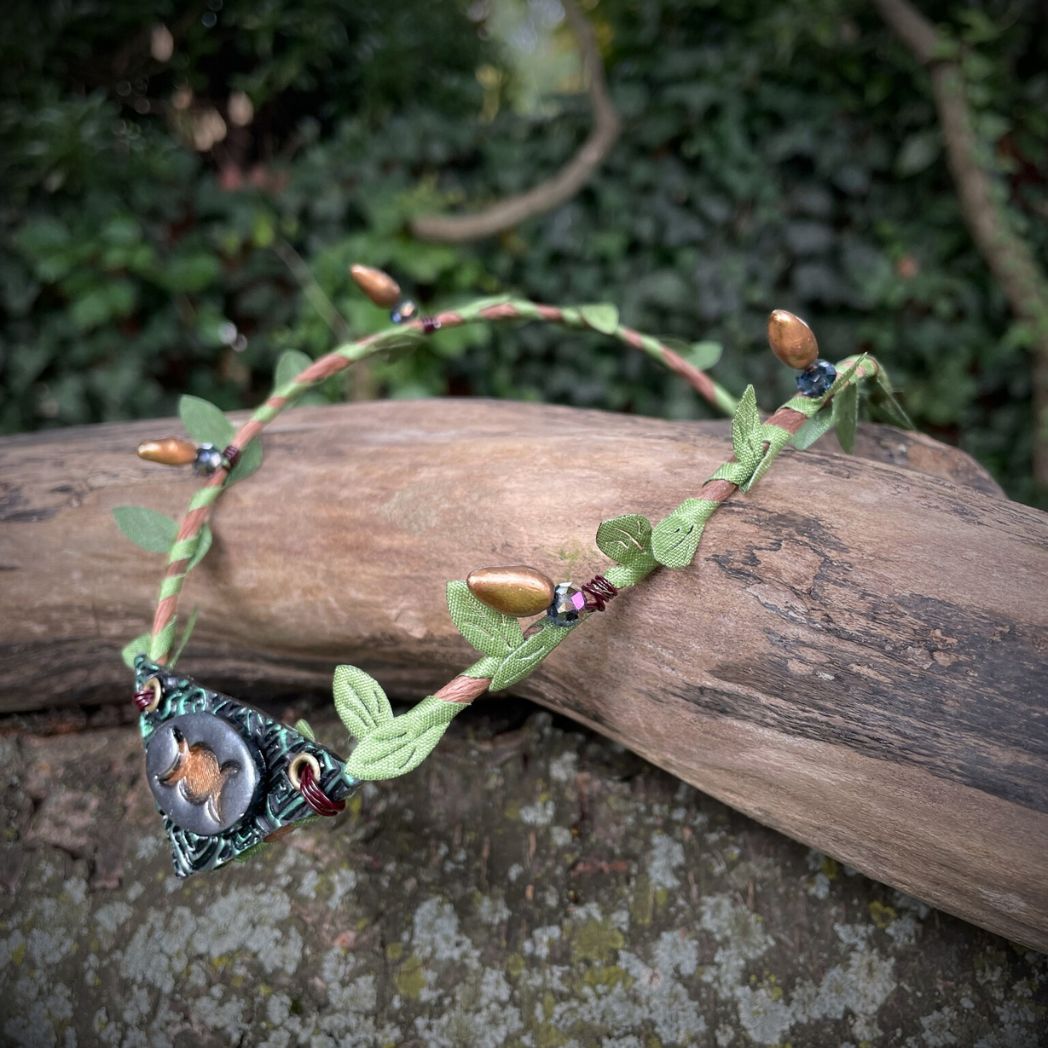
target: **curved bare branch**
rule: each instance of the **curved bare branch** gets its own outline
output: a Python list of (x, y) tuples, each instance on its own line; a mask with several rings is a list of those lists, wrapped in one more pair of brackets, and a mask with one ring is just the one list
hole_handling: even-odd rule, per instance
[(1013, 313), (1030, 327), (1032, 340), (1032, 365), (1035, 426), (1033, 449), (1035, 482), (1048, 491), (1048, 279), (1027, 242), (1015, 229), (1006, 210), (994, 191), (991, 176), (979, 158), (984, 148), (978, 139), (959, 63), (944, 47), (948, 42), (909, 0), (872, 0), (883, 18), (920, 63), (928, 67), (934, 101), (940, 122), (950, 171), (956, 186), (962, 215), (982, 256), (1008, 300)]
[(418, 217), (411, 224), (412, 233), (421, 239), (448, 243), (473, 241), (496, 235), (526, 220), (554, 209), (578, 193), (589, 180), (610, 152), (620, 131), (621, 121), (608, 93), (603, 65), (592, 27), (573, 0), (562, 0), (566, 17), (576, 37), (583, 62), (594, 119), (592, 131), (578, 151), (560, 171), (523, 193), (504, 198), (480, 211), (458, 215), (431, 215)]

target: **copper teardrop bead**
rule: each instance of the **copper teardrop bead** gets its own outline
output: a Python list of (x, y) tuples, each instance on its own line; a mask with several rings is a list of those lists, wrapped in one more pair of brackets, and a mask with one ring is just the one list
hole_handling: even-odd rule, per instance
[(792, 368), (804, 370), (813, 365), (818, 356), (818, 345), (814, 334), (806, 322), (788, 311), (777, 309), (771, 312), (768, 322), (768, 340), (770, 347), (778, 359)]
[(370, 300), (377, 305), (384, 308), (390, 308), (398, 302), (401, 296), (401, 289), (398, 283), (387, 273), (377, 268), (357, 264), (353, 264), (350, 268), (350, 274), (352, 278)]
[(169, 437), (159, 440), (142, 442), (137, 449), (138, 456), (144, 460), (172, 466), (180, 466), (192, 464), (196, 460), (197, 450), (196, 445), (185, 439), (174, 437)]
[(523, 617), (540, 614), (548, 609), (554, 598), (555, 586), (551, 579), (536, 569), (525, 566), (510, 566), (479, 569), (471, 573), (466, 580), (469, 590), (481, 601), (498, 612), (515, 617)]

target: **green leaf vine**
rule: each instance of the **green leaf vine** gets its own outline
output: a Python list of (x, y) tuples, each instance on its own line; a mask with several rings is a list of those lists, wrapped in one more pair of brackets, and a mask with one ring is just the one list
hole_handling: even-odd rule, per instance
[(336, 710), (347, 729), (359, 741), (345, 764), (345, 775), (358, 780), (373, 780), (390, 778), (405, 774), (417, 767), (438, 743), (447, 727), (463, 706), (428, 696), (406, 713), (396, 717), (383, 690), (377, 681), (361, 669), (351, 666), (339, 666), (335, 672), (333, 690)]

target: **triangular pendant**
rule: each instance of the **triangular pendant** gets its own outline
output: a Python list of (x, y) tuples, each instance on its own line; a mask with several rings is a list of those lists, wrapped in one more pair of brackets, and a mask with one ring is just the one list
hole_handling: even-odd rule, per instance
[(358, 782), (344, 774), (341, 757), (256, 708), (210, 690), (190, 678), (154, 664), (141, 655), (135, 661), (136, 693), (151, 691), (155, 702), (141, 714), (140, 726), (145, 747), (148, 780), (171, 843), (176, 874), (182, 877), (224, 865), (282, 828), (314, 816), (314, 812), (292, 780), (305, 761), (319, 771), (314, 780), (330, 801), (340, 802), (354, 791)]

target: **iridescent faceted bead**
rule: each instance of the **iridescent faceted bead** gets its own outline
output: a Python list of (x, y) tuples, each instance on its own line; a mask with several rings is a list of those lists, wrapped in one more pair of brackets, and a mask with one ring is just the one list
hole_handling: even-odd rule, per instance
[(418, 314), (418, 306), (411, 298), (405, 298), (400, 300), (392, 309), (390, 315), (391, 319), (394, 324), (400, 324), (415, 319)]
[(548, 609), (547, 616), (551, 624), (559, 626), (570, 626), (578, 620), (580, 612), (585, 609), (586, 597), (578, 588), (567, 582), (562, 582), (556, 587), (553, 601)]
[(798, 391), (806, 397), (821, 397), (831, 388), (837, 376), (837, 371), (833, 364), (825, 360), (817, 360), (813, 365), (798, 375), (796, 380)]
[(225, 465), (225, 461), (222, 452), (212, 444), (203, 444), (198, 448), (193, 465), (193, 469), (196, 474), (202, 476), (210, 476)]

